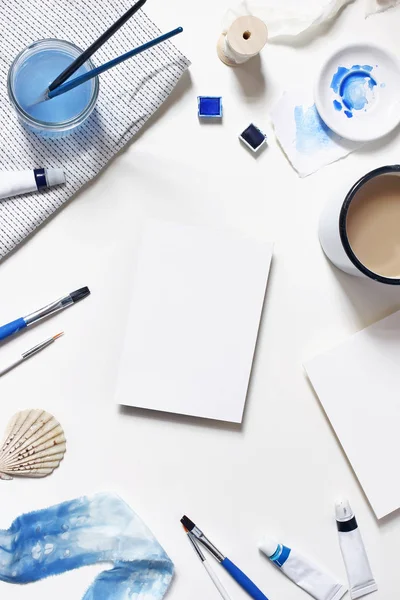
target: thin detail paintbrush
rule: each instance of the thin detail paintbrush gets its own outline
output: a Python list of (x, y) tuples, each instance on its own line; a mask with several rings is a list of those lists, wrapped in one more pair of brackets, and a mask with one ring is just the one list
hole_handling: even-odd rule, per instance
[(52, 337), (45, 340), (22, 354), (19, 359), (9, 365), (5, 368), (0, 371), (0, 377), (4, 375), (27, 360), (52, 344), (60, 337), (65, 333), (61, 332)]
[(192, 545), (197, 555), (202, 563), (210, 578), (224, 600), (231, 600), (231, 598), (219, 579), (209, 563), (202, 552), (198, 544), (194, 535), (185, 528), (188, 538)]

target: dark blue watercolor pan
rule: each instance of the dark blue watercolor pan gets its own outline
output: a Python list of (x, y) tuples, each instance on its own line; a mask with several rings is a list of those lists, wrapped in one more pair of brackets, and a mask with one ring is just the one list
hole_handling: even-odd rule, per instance
[(222, 97), (198, 96), (198, 118), (222, 118)]
[(254, 152), (257, 152), (266, 142), (266, 136), (261, 130), (251, 123), (239, 136), (239, 138), (248, 148)]

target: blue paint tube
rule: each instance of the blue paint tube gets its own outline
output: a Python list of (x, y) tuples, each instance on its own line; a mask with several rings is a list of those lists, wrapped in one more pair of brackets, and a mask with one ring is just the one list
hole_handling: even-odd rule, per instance
[(358, 527), (357, 522), (348, 500), (341, 500), (335, 504), (336, 519), (340, 546), (348, 578), (350, 589), (350, 596), (354, 600), (377, 590), (377, 585), (373, 576), (361, 535)]
[(268, 538), (264, 538), (264, 540), (259, 544), (259, 548), (269, 559), (276, 566), (290, 579), (297, 585), (308, 593), (317, 600), (340, 600), (347, 591), (346, 587), (339, 583), (330, 575), (322, 570), (296, 551), (291, 549)]

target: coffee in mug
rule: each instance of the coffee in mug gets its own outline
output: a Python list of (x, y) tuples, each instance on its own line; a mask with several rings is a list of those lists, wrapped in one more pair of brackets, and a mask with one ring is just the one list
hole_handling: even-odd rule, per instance
[(368, 277), (382, 283), (396, 285), (400, 285), (400, 164), (378, 168), (366, 174), (354, 184), (345, 197), (328, 203), (321, 216), (319, 232), (321, 245), (328, 258), (339, 268), (351, 274)]

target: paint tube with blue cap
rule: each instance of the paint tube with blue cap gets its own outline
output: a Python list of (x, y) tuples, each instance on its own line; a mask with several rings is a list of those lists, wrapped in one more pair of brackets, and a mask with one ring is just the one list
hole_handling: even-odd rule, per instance
[(335, 505), (335, 512), (340, 546), (348, 578), (350, 589), (350, 596), (354, 600), (377, 590), (378, 588), (372, 573), (363, 541), (358, 526), (355, 516), (349, 504), (348, 500), (340, 500)]
[(340, 600), (347, 591), (346, 587), (339, 583), (331, 576), (312, 563), (296, 551), (291, 549), (269, 538), (265, 538), (259, 545), (259, 548), (269, 559), (276, 566), (290, 579), (297, 585), (308, 593), (317, 600)]
[(19, 171), (0, 171), (0, 200), (22, 194), (34, 192), (65, 183), (65, 176), (62, 169), (54, 168), (38, 168), (38, 169)]

